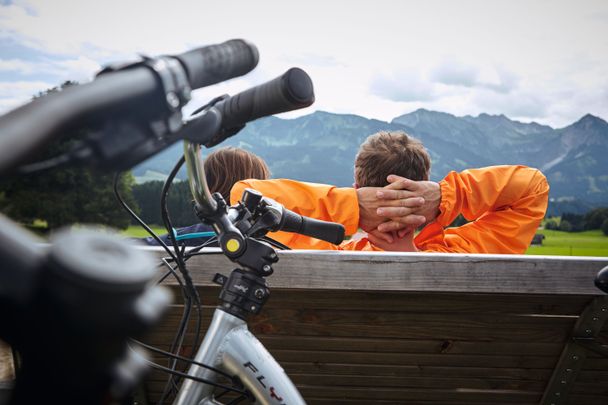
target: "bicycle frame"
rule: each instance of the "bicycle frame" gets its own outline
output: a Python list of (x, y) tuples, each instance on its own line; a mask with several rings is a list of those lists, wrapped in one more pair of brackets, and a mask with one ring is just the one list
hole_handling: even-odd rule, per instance
[[(221, 368), (225, 371), (238, 377), (244, 385), (255, 397), (262, 404), (306, 404), (294, 385), (284, 371), (272, 356), (253, 334), (248, 330), (246, 322), (220, 309), (216, 309), (211, 324), (203, 341), (195, 357), (195, 361)], [(190, 380), (185, 380), (174, 403), (179, 405), (196, 404), (219, 404), (212, 397), (213, 387)], [(189, 370), (187, 374), (202, 378), (214, 379), (216, 375), (213, 371), (194, 365)]]
[[(304, 400), (283, 369), (253, 334), (248, 330), (246, 321), (217, 307), (209, 328), (194, 360), (197, 362), (219, 368), (239, 378), (243, 384), (261, 404), (305, 404)], [(203, 166), (200, 160), (201, 146), (184, 140), (184, 151), (190, 187), (195, 200), (203, 207), (211, 209), (216, 203), (211, 197), (206, 182)], [(204, 405), (221, 404), (213, 398), (213, 386), (187, 379), (183, 384), (175, 400), (174, 405), (200, 404)], [(217, 374), (213, 371), (193, 364), (188, 371), (189, 375), (210, 380), (217, 380)]]

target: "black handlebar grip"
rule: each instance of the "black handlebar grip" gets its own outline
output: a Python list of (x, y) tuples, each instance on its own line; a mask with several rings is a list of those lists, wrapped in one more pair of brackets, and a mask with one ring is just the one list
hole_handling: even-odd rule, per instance
[(598, 288), (606, 293), (608, 293), (608, 266), (606, 266), (598, 273), (595, 279), (595, 284)]
[(298, 109), (310, 106), (315, 101), (312, 80), (306, 72), (298, 68), (291, 68), (282, 75), (270, 81), (242, 92), (219, 102), (215, 107), (222, 113), (222, 128), (227, 129), (239, 127), (250, 121), (266, 116)]
[(189, 78), (190, 84), (193, 89), (199, 88), (220, 82), (236, 77), (244, 75), (256, 67), (259, 59), (257, 48), (253, 45), (241, 39), (233, 39), (220, 44), (207, 46), (189, 51), (175, 56), (184, 66), (187, 72)]
[(324, 221), (302, 216), (288, 209), (284, 209), (283, 214), (283, 220), (279, 230), (296, 233), (312, 237), (318, 239), (323, 240), (336, 245), (340, 244), (344, 240), (345, 230), (343, 225), (336, 223)]

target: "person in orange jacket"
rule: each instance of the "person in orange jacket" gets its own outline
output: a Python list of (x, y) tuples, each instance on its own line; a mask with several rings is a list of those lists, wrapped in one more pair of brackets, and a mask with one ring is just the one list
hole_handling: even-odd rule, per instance
[[(234, 203), (246, 188), (253, 188), (299, 214), (344, 225), (347, 235), (355, 234), (359, 226), (368, 234), (365, 238), (347, 240), (338, 246), (301, 235), (279, 232), (268, 235), (295, 249), (379, 250), (475, 253), (524, 253), (546, 212), (549, 187), (545, 177), (539, 170), (523, 166), (496, 166), (450, 173), (438, 183), (429, 181), (430, 157), (420, 142), (402, 132), (380, 132), (371, 136), (362, 144), (355, 160), (355, 188), (344, 188), (283, 179), (273, 180), (248, 180), (237, 183), (231, 191), (231, 199)], [(460, 227), (447, 227), (460, 213), (470, 222)], [(415, 236), (415, 229), (422, 224), (426, 226)]]

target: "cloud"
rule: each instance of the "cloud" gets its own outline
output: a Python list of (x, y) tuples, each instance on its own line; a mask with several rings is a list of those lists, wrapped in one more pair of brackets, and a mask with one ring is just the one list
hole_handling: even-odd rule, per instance
[(433, 81), (448, 85), (458, 85), (466, 87), (473, 87), (478, 84), (479, 76), (479, 69), (471, 65), (467, 65), (456, 62), (445, 62), (431, 70), (430, 76)]
[[(68, 79), (86, 80), (102, 63), (132, 59), (138, 51), (149, 55), (178, 53), (199, 46), (239, 37), (253, 41), (260, 50), (260, 67), (245, 79), (198, 91), (196, 96), (202, 103), (225, 90), (231, 94), (275, 77), (294, 64), (303, 67), (313, 78), (317, 100), (314, 108), (387, 119), (413, 109), (423, 107), (464, 115), (482, 112), (544, 115), (545, 122), (558, 126), (567, 117), (586, 112), (608, 117), (608, 102), (597, 94), (597, 88), (604, 86), (608, 64), (606, 20), (608, 4), (605, 0), (589, 0), (584, 8), (575, 2), (514, 2), (498, 0), (489, 4), (479, 1), (463, 2), (400, 2), (392, 1), (343, 3), (311, 0), (297, 12), (302, 25), (293, 24), (293, 9), (278, 1), (255, 2), (240, 0), (216, 3), (212, 9), (202, 2), (193, 0), (175, 0), (171, 3), (145, 0), (108, 0), (101, 2), (53, 0), (0, 0), (0, 54), (6, 59), (0, 62), (0, 80), (22, 82), (28, 80), (56, 84)], [(382, 25), (370, 23), (371, 14), (382, 19)], [(1, 88), (0, 100), (11, 99)], [(315, 25), (313, 30), (300, 29), (307, 23)], [(437, 13), (439, 3), (443, 13)]]
[(42, 61), (31, 61), (16, 59), (0, 60), (0, 72), (10, 72), (16, 75), (24, 76), (44, 74), (46, 76), (56, 76), (58, 81), (72, 80), (77, 81), (89, 80), (93, 77), (94, 73), (100, 70), (100, 64), (89, 58), (81, 56), (74, 59), (52, 60)]
[(2, 88), (2, 92), (0, 94), (0, 112), (6, 112), (30, 101), (34, 95), (38, 94), (38, 93), (53, 87), (54, 86), (46, 82), (38, 81), (19, 81), (15, 82), (0, 82), (0, 88)]
[(508, 93), (517, 88), (519, 80), (518, 76), (504, 67), (487, 66), (463, 63), (453, 59), (447, 59), (442, 62), (431, 69), (429, 76), (433, 82), (451, 86), (460, 86), (470, 88), (485, 88), (500, 93)]
[(401, 102), (430, 101), (436, 98), (435, 90), (432, 84), (418, 71), (413, 69), (409, 69), (391, 74), (380, 74), (373, 78), (370, 84), (370, 92), (375, 95), (394, 101)]
[(474, 95), (471, 101), (475, 106), (474, 108), (481, 112), (485, 112), (491, 114), (504, 114), (510, 118), (515, 119), (520, 119), (525, 121), (536, 120), (541, 120), (547, 116), (550, 101), (541, 95), (528, 91), (516, 91), (508, 94), (504, 93), (499, 93), (487, 91), (480, 91)]
[(488, 81), (483, 82), (483, 81), (478, 84), (480, 87), (484, 87), (492, 90), (496, 92), (505, 94), (509, 93), (517, 88), (519, 84), (519, 77), (512, 72), (504, 68), (498, 67), (493, 69), (495, 73), (494, 77)]
[(331, 55), (325, 55), (314, 53), (304, 53), (300, 54), (297, 54), (286, 56), (285, 59), (286, 62), (295, 66), (300, 65), (323, 67), (334, 67), (345, 66), (335, 56)]

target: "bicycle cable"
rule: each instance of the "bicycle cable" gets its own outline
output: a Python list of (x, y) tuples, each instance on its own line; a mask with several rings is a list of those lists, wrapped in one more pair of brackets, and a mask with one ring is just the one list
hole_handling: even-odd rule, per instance
[[(185, 263), (176, 239), (173, 235), (173, 226), (169, 214), (167, 201), (170, 188), (173, 181), (185, 161), (183, 154), (171, 171), (164, 184), (161, 193), (161, 216), (164, 224), (170, 236), (169, 239), (173, 245), (175, 253), (175, 263), (183, 277), (189, 294), (189, 298), (193, 300), (197, 313), (194, 339), (192, 347), (193, 353), (200, 341), (200, 329), (202, 313), (200, 298)], [(176, 335), (178, 343), (176, 346), (171, 348), (171, 352), (178, 353), (180, 352), (186, 332), (188, 321), (189, 323), (192, 302), (189, 299), (188, 306), (187, 317), (183, 319), (184, 323), (180, 325), (180, 334)], [(174, 375), (170, 375), (160, 400), (160, 402), (164, 401), (170, 390), (176, 390), (177, 386)], [(177, 363), (173, 361), (170, 368), (175, 369)]]
[[(184, 310), (179, 324), (178, 331), (174, 337), (171, 346), (171, 350), (173, 351), (181, 347), (186, 330), (187, 323), (190, 317), (191, 307), (191, 302), (190, 293), (178, 274), (172, 266), (163, 259), (162, 258), (163, 263), (170, 269), (167, 275), (172, 274), (176, 279), (182, 292), (182, 296), (184, 303)], [(114, 193), (117, 199), (122, 206), (130, 215), (134, 219), (159, 243), (175, 262), (177, 261), (176, 257), (164, 242), (128, 205), (121, 196), (118, 187), (118, 180), (121, 173), (117, 172), (114, 177)], [(173, 382), (171, 378), (167, 383), (169, 385)], [(166, 276), (166, 275), (161, 278), (162, 281)], [(176, 249), (176, 253), (180, 252)], [(171, 385), (175, 386), (175, 382)]]
[[(163, 241), (128, 205), (124, 200), (118, 190), (118, 180), (121, 173), (116, 173), (114, 180), (114, 192), (117, 199), (123, 207), (138, 224), (144, 228), (170, 256), (169, 258), (161, 258), (162, 264), (170, 269), (156, 282), (159, 284), (170, 275), (174, 276), (182, 291), (182, 295), (184, 302), (189, 301), (187, 297), (188, 293), (184, 284), (176, 270), (170, 263), (170, 261), (176, 262), (174, 254)], [(197, 365), (215, 372), (226, 377), (231, 378), (228, 374), (214, 367), (200, 363), (188, 358), (153, 347), (142, 342), (136, 341), (138, 343), (152, 351), (162, 354), (166, 356), (176, 358), (188, 363)], [(200, 250), (212, 243), (217, 242), (217, 237), (212, 237), (200, 245), (195, 247), (187, 252), (185, 252), (185, 244), (179, 253), (183, 258), (184, 265), (192, 256), (206, 254), (212, 252), (200, 252)], [(179, 325), (180, 325), (172, 343), (172, 347), (178, 346), (178, 339), (181, 340), (185, 333), (184, 327), (189, 316), (187, 313), (183, 313)], [(163, 367), (159, 365), (161, 371), (166, 371)], [(172, 389), (179, 381), (174, 381)], [(228, 393), (235, 389), (227, 389)], [(185, 304), (184, 307), (187, 308), (191, 306)], [(181, 376), (180, 374), (172, 373), (175, 375)], [(162, 398), (163, 402), (166, 398)]]

